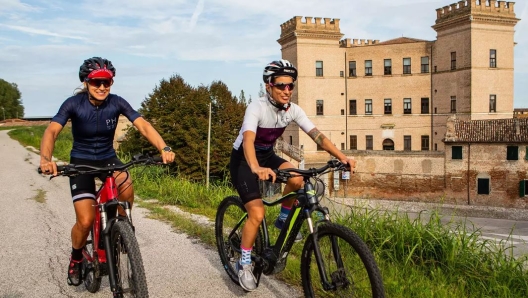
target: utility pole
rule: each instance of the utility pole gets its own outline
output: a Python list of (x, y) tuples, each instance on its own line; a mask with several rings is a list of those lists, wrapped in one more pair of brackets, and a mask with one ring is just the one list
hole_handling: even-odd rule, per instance
[(209, 182), (210, 166), (210, 147), (211, 129), (211, 101), (209, 104), (209, 114), (208, 131), (208, 135), (207, 154), (207, 165), (206, 184), (206, 188), (210, 187), (209, 186)]

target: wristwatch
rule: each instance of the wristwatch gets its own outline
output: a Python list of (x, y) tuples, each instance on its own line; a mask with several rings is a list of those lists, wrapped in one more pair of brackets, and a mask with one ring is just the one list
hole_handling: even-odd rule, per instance
[(171, 147), (167, 146), (163, 148), (162, 151), (167, 152), (171, 152), (172, 151)]

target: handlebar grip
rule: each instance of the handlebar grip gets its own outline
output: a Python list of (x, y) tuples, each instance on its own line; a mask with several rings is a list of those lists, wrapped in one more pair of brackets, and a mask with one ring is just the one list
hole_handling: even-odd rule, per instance
[(159, 163), (163, 162), (163, 160), (161, 156), (154, 156), (152, 159), (153, 161)]

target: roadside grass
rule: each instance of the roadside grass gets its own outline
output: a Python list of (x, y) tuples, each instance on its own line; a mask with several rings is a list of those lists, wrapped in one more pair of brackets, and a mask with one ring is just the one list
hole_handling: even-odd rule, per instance
[[(12, 127), (13, 129), (7, 133), (12, 138), (17, 140), (24, 146), (31, 146), (35, 148), (40, 148), (40, 143), (42, 139), (43, 134), (47, 126), (44, 126), (39, 126), (17, 127)], [(69, 125), (64, 127), (62, 131), (59, 135), (55, 144), (54, 152), (53, 156), (59, 160), (68, 161), (70, 152), (72, 145), (72, 141), (71, 128)]]
[(45, 203), (46, 201), (46, 191), (42, 190), (43, 189), (39, 189), (38, 188), (37, 193), (32, 199), (39, 203)]
[[(454, 222), (447, 224), (442, 223), (438, 213), (422, 213), (416, 218), (411, 218), (407, 214), (394, 211), (372, 210), (359, 206), (347, 207), (341, 212), (332, 212), (333, 220), (352, 229), (369, 245), (379, 265), (383, 278), (387, 297), (437, 297), (441, 298), (462, 297), (528, 297), (528, 255), (513, 257), (511, 239), (499, 243), (483, 238), (479, 230)], [(224, 183), (212, 185), (208, 189), (202, 184), (189, 182), (185, 177), (170, 177), (163, 167), (141, 167), (132, 170), (136, 194), (141, 198), (137, 201), (139, 205), (151, 211), (150, 217), (170, 222), (176, 229), (202, 241), (205, 245), (216, 248), (214, 231), (211, 225), (197, 222), (184, 215), (173, 212), (167, 206), (172, 205), (190, 213), (202, 215), (213, 223), (217, 207), (224, 197), (236, 193)], [(297, 287), (301, 286), (299, 257), (302, 250), (302, 242), (293, 246), (286, 268), (277, 277)], [(40, 144), (40, 135), (34, 131), (24, 130), (22, 144)], [(266, 215), (269, 221), (277, 216), (280, 207), (267, 208)], [(65, 147), (56, 145), (55, 156), (69, 155), (69, 147), (65, 152), (61, 152)], [(270, 227), (271, 239), (277, 236), (278, 230)], [(18, 139), (22, 134), (11, 131), (11, 137)]]

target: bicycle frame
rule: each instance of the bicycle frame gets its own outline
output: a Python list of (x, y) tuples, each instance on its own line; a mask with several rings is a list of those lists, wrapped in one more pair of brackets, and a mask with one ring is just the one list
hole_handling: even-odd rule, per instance
[[(296, 235), (300, 230), (303, 223), (307, 220), (310, 234), (314, 234), (317, 229), (317, 224), (323, 221), (330, 221), (328, 208), (319, 205), (318, 199), (313, 185), (308, 177), (304, 177), (304, 187), (294, 192), (287, 194), (272, 202), (267, 202), (263, 200), (264, 205), (268, 207), (276, 205), (297, 196), (297, 204), (293, 205), (287, 218), (284, 224), (285, 228), (281, 230), (274, 245), (270, 245), (270, 238), (265, 218), (262, 223), (262, 227), (264, 240), (264, 250), (260, 256), (254, 256), (255, 263), (254, 274), (257, 278), (257, 287), (262, 273), (266, 275), (278, 273), (284, 269), (287, 257), (294, 243)], [(315, 210), (324, 214), (324, 219), (319, 220), (314, 227), (311, 215)], [(316, 251), (318, 262), (321, 260), (320, 251)], [(248, 213), (246, 213), (240, 222), (244, 220)], [(326, 275), (322, 275), (326, 281)], [(318, 240), (314, 238), (314, 241)]]
[[(96, 260), (84, 251), (84, 257), (92, 264), (107, 264), (110, 285), (111, 291), (115, 293), (121, 289), (117, 289), (116, 272), (116, 266), (111, 247), (110, 232), (113, 224), (118, 220), (131, 220), (130, 207), (130, 203), (126, 201), (122, 202), (118, 201), (118, 186), (113, 175), (108, 173), (103, 183), (97, 192), (95, 210), (95, 217), (93, 225), (93, 235), (92, 244), (93, 250)], [(126, 213), (126, 217), (117, 215), (117, 206), (122, 206)], [(89, 268), (94, 271), (97, 268)]]

